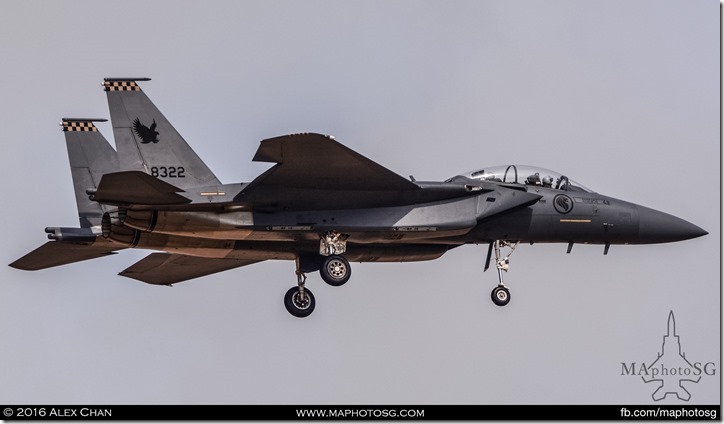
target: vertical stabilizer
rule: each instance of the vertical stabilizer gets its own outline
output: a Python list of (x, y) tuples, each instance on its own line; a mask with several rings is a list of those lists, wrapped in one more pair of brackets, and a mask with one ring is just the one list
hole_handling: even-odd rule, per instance
[(100, 225), (102, 216), (106, 211), (102, 205), (90, 200), (86, 191), (90, 189), (96, 189), (103, 174), (117, 172), (119, 171), (119, 162), (116, 152), (92, 122), (97, 121), (107, 121), (103, 119), (72, 118), (63, 118), (61, 125), (65, 136), (81, 228), (88, 228)]
[(136, 81), (147, 81), (149, 78), (106, 78), (103, 85), (107, 95), (116, 145), (118, 152), (121, 169), (125, 171), (137, 170), (145, 172), (166, 182), (182, 189), (217, 185), (221, 183), (182, 137), (140, 88)]

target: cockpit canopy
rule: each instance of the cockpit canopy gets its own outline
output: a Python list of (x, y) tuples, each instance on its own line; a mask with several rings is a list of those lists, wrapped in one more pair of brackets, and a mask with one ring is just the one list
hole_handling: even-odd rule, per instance
[(547, 169), (532, 166), (522, 165), (504, 165), (490, 167), (466, 173), (461, 176), (475, 180), (479, 180), (517, 184), (532, 186), (543, 187), (565, 191), (573, 191), (592, 192), (591, 190), (561, 174)]

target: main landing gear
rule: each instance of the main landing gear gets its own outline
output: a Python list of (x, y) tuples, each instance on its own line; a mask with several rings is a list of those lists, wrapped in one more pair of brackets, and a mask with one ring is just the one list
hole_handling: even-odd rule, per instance
[[(491, 254), (494, 250), (495, 254), (496, 267), (498, 272), (499, 283), (498, 286), (493, 289), (491, 293), (491, 298), (494, 303), (499, 306), (506, 306), (510, 301), (510, 292), (503, 282), (503, 271), (507, 272), (509, 267), (509, 259), (515, 249), (519, 245), (519, 240), (513, 243), (508, 241), (496, 240), (494, 242), (490, 243), (485, 266), (485, 271), (490, 267)], [(510, 248), (510, 252), (503, 258), (501, 258), (501, 249), (506, 247)]]
[(346, 283), (351, 278), (351, 268), (349, 262), (344, 257), (337, 255), (333, 255), (324, 259), (320, 268), (320, 273), (323, 280), (331, 286), (340, 286)]
[(309, 289), (305, 288), (306, 275), (299, 270), (299, 260), (297, 260), (297, 271), (298, 287), (293, 287), (287, 291), (284, 297), (284, 304), (289, 313), (296, 317), (302, 318), (310, 315), (313, 311), (316, 304), (313, 293)]
[(306, 277), (305, 273), (319, 270), (322, 278), (326, 283), (332, 286), (340, 286), (346, 283), (351, 277), (351, 268), (348, 260), (340, 255), (346, 251), (346, 240), (348, 236), (334, 231), (323, 234), (320, 238), (320, 256), (312, 255), (317, 258), (310, 259), (307, 255), (303, 260), (300, 256), (296, 260), (297, 287), (293, 287), (286, 292), (284, 299), (284, 304), (289, 313), (296, 317), (302, 318), (310, 315), (315, 307), (315, 298), (311, 291), (305, 287)]
[(327, 283), (333, 286), (340, 286), (346, 283), (349, 279), (351, 275), (351, 270), (349, 262), (342, 255), (346, 250), (346, 241), (349, 236), (335, 231), (328, 231), (320, 236), (319, 254), (324, 258), (319, 268), (322, 279)]

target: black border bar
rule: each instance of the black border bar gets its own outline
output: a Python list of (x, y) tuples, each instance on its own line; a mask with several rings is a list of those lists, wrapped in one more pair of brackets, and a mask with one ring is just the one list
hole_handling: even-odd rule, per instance
[(377, 420), (434, 421), (531, 420), (716, 420), (721, 421), (721, 405), (376, 405), (372, 406), (364, 405), (0, 405), (2, 412), (0, 419), (8, 421), (39, 420), (108, 420), (119, 421), (142, 420), (207, 421), (211, 420), (256, 421), (274, 420), (279, 421)]

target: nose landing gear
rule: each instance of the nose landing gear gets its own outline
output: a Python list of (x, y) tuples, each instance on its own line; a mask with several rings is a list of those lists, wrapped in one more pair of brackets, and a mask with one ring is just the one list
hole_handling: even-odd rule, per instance
[[(495, 260), (498, 273), (499, 282), (498, 286), (493, 289), (491, 293), (491, 298), (494, 303), (499, 306), (506, 306), (510, 301), (510, 293), (509, 288), (505, 286), (503, 279), (503, 271), (507, 272), (509, 267), (509, 259), (513, 252), (520, 242), (518, 241), (513, 243), (508, 241), (496, 240), (490, 243), (485, 266), (485, 270), (489, 269), (492, 250), (495, 252)], [(503, 258), (501, 258), (501, 249), (506, 247), (510, 248), (510, 252)]]

